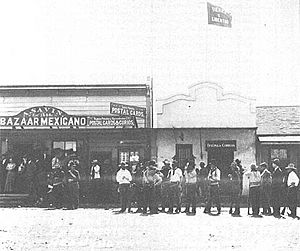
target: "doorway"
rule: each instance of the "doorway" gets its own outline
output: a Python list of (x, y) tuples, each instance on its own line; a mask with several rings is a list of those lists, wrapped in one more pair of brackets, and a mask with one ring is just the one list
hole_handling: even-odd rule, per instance
[(208, 152), (208, 162), (209, 164), (212, 159), (215, 159), (217, 163), (217, 165), (221, 172), (221, 179), (227, 178), (228, 177), (230, 164), (234, 161), (234, 150), (230, 149), (209, 149)]

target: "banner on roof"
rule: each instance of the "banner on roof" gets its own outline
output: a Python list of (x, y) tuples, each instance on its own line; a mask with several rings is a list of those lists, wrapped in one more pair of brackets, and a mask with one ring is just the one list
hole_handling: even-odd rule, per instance
[(222, 8), (218, 6), (213, 5), (207, 2), (208, 18), (208, 24), (216, 25), (226, 27), (232, 27), (232, 17), (230, 13), (228, 13)]

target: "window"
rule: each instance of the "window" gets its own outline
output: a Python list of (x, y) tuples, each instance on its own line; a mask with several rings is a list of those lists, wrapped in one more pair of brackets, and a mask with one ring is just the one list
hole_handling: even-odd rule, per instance
[(54, 141), (53, 144), (53, 149), (57, 149), (58, 148), (64, 150), (73, 150), (75, 153), (77, 150), (77, 142), (75, 141)]
[(281, 167), (284, 167), (288, 165), (289, 161), (288, 150), (285, 148), (271, 148), (270, 151), (270, 160), (279, 159), (281, 164)]
[(119, 163), (122, 162), (126, 162), (130, 164), (130, 163), (139, 162), (140, 158), (140, 152), (136, 150), (120, 150), (119, 153)]
[(287, 156), (287, 149), (271, 149), (271, 159), (275, 159), (276, 158), (281, 159), (285, 159), (289, 158)]

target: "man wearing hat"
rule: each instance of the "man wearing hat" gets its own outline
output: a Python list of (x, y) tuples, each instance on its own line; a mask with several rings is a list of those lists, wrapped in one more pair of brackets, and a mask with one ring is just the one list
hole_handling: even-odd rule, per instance
[(246, 177), (248, 177), (249, 181), (249, 196), (252, 208), (253, 216), (254, 217), (263, 217), (259, 215), (260, 203), (260, 194), (261, 180), (261, 176), (256, 165), (257, 164), (251, 164), (251, 169), (250, 171), (245, 173)]
[(172, 164), (172, 168), (169, 172), (168, 177), (170, 180), (169, 195), (170, 201), (170, 205), (168, 213), (172, 214), (174, 206), (176, 205), (176, 213), (180, 213), (181, 211), (181, 203), (180, 199), (181, 185), (183, 177), (182, 171), (178, 166), (178, 162), (177, 160), (173, 160)]
[[(185, 179), (186, 189), (187, 199), (185, 213), (188, 215), (195, 215), (196, 213), (196, 203), (197, 183), (197, 174), (194, 161), (189, 161), (187, 164), (187, 168), (185, 172)], [(192, 206), (192, 212), (190, 212), (190, 206)]]
[(282, 171), (279, 166), (280, 166), (280, 162), (279, 159), (274, 159), (272, 163), (272, 166), (274, 170), (272, 174), (272, 179), (271, 194), (273, 209), (273, 216), (277, 218), (279, 218), (281, 217), (280, 212), (280, 208), (282, 195), (283, 181), (283, 175)]
[(291, 213), (288, 215), (293, 218), (297, 218), (296, 212), (297, 208), (297, 195), (299, 183), (299, 178), (296, 172), (295, 164), (291, 163), (286, 167), (287, 172), (287, 176), (285, 180), (285, 186), (287, 189), (287, 204), (289, 208)]
[(164, 213), (167, 206), (169, 206), (169, 197), (168, 197), (170, 185), (170, 181), (168, 177), (169, 171), (171, 170), (170, 161), (167, 159), (166, 158), (163, 162), (164, 166), (163, 164), (162, 168), (160, 172), (162, 173), (162, 180), (161, 201), (162, 210), (160, 210)]
[(161, 176), (157, 173), (155, 160), (151, 160), (143, 173), (143, 180), (144, 200), (144, 204), (143, 213), (147, 213), (148, 208), (148, 206), (150, 210), (150, 214), (157, 214), (158, 212), (158, 207), (157, 203), (156, 192), (158, 188), (161, 184), (162, 180)]
[(209, 195), (207, 203), (205, 208), (204, 213), (210, 213), (211, 211), (212, 202), (214, 201), (216, 204), (218, 212), (218, 216), (221, 212), (220, 196), (219, 185), (221, 174), (221, 173), (217, 166), (216, 160), (212, 159), (210, 163), (211, 168), (208, 175), (209, 187)]
[(261, 170), (261, 182), (262, 192), (261, 196), (263, 211), (262, 215), (271, 215), (271, 206), (270, 208), (271, 193), (272, 177), (271, 173), (268, 169), (268, 166), (266, 162), (264, 162), (260, 164)]
[(116, 181), (117, 181), (119, 185), (119, 189), (121, 205), (121, 209), (119, 212), (119, 213), (123, 213), (125, 212), (128, 205), (127, 205), (129, 201), (129, 194), (130, 182), (132, 181), (132, 177), (129, 171), (129, 170), (126, 169), (126, 164), (123, 162), (121, 162), (120, 166), (120, 170), (117, 172), (116, 177)]

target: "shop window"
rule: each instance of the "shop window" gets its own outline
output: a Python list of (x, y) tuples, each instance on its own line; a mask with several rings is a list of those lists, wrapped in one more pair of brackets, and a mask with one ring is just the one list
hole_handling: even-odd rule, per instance
[(136, 150), (120, 150), (119, 153), (119, 163), (121, 162), (125, 162), (130, 164), (133, 163), (139, 162), (140, 158), (140, 152)]
[(271, 148), (270, 151), (270, 156), (271, 160), (276, 159), (276, 158), (279, 159), (282, 166), (280, 167), (286, 167), (284, 166), (288, 165), (289, 160), (288, 159), (288, 150), (285, 148)]
[(192, 152), (193, 154), (192, 144), (176, 144), (176, 157), (179, 163), (179, 167), (183, 169), (186, 164), (188, 159), (189, 159), (193, 156)]
[(73, 150), (75, 153), (77, 150), (77, 142), (75, 141), (54, 141), (53, 144), (53, 149), (57, 149), (58, 148), (64, 150)]

